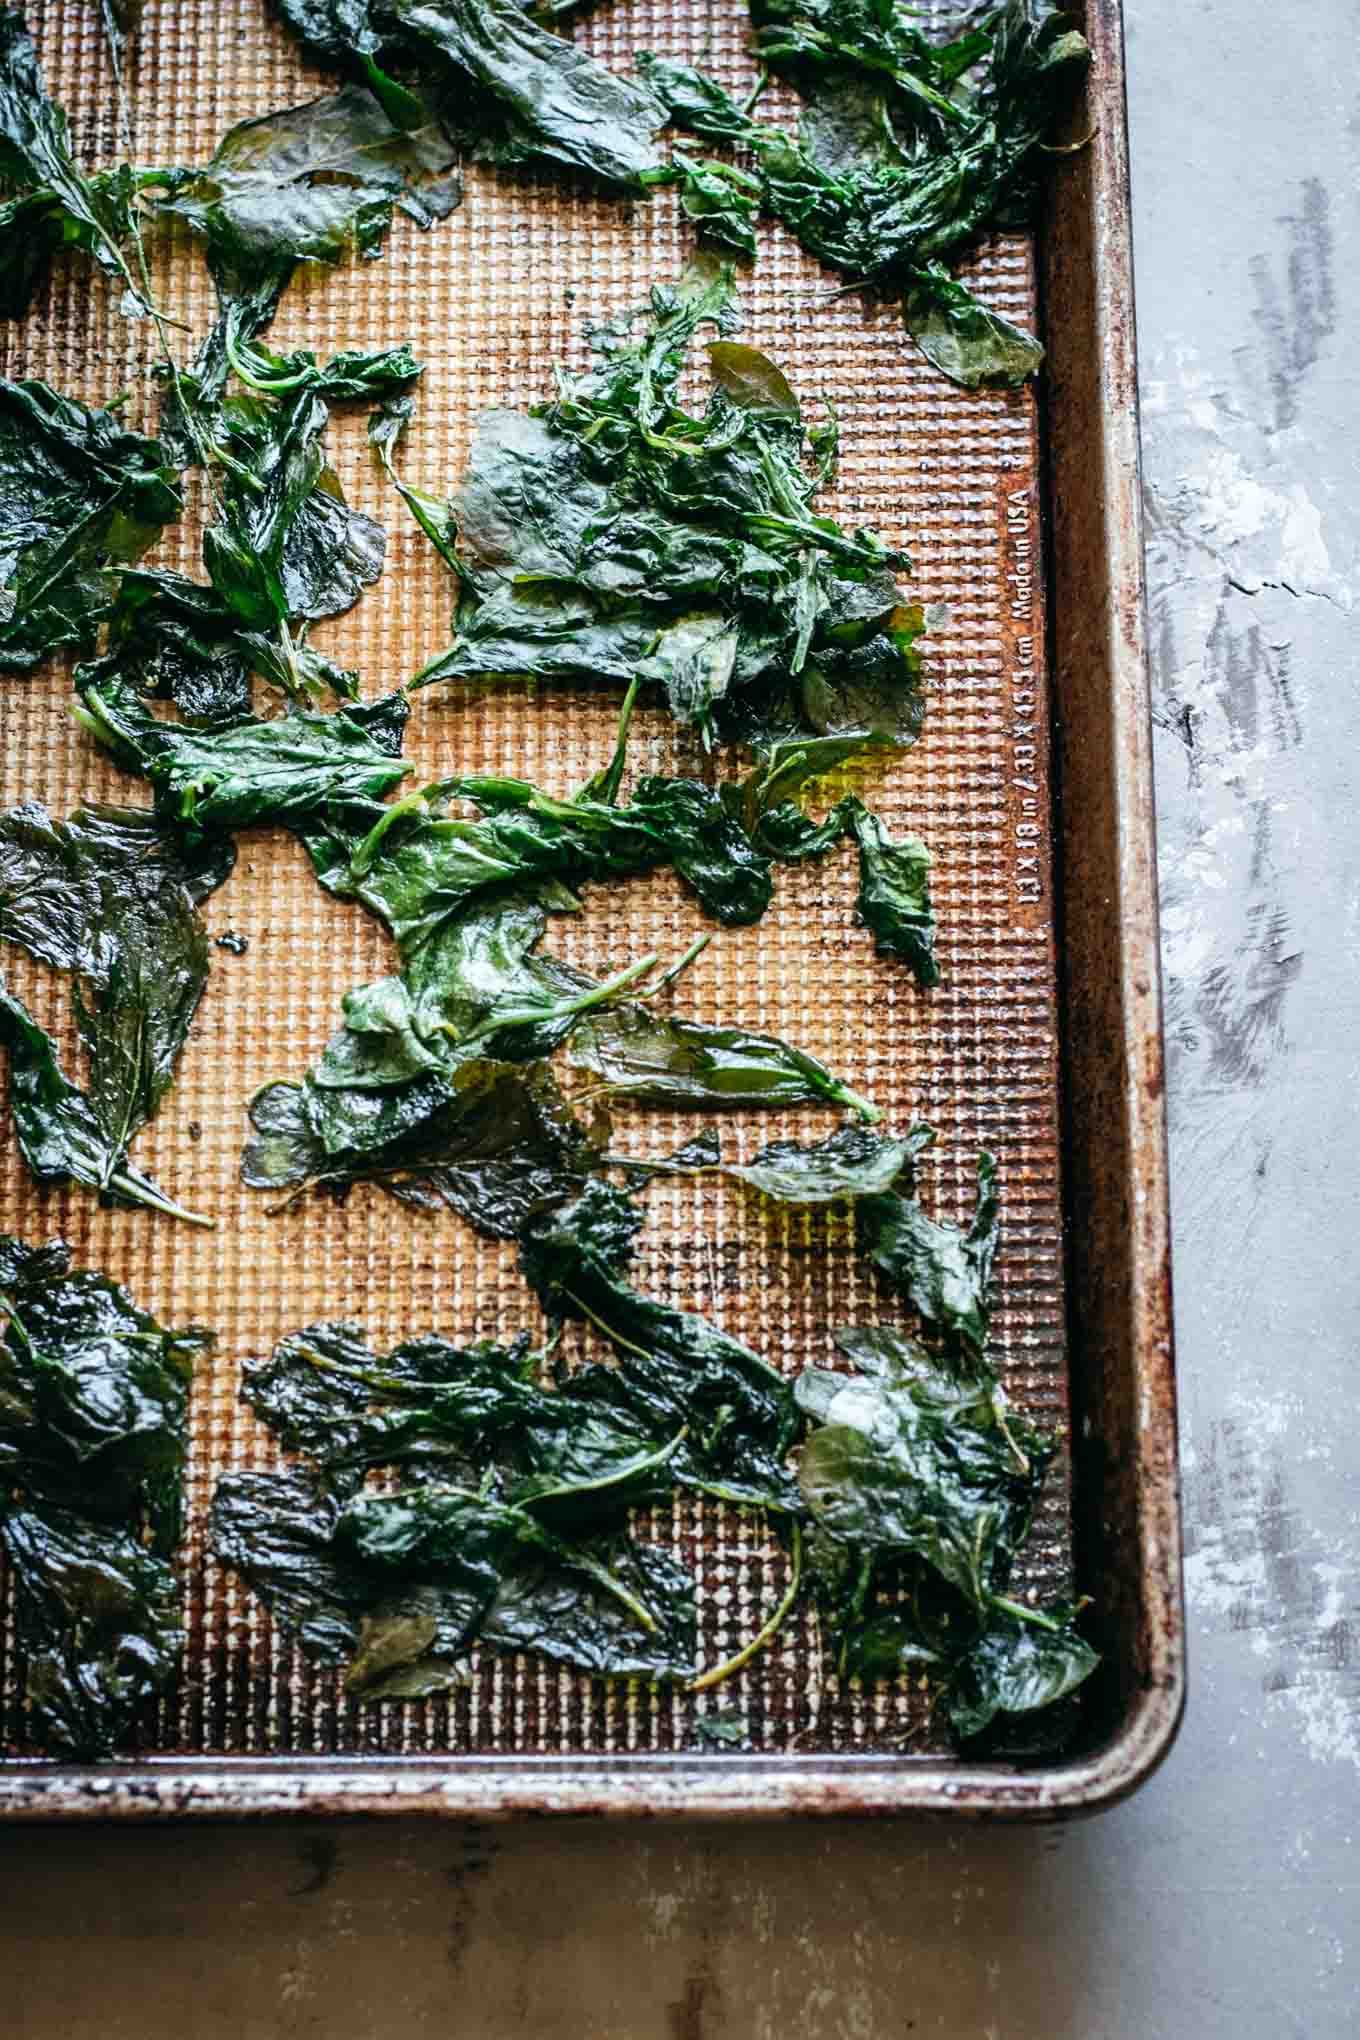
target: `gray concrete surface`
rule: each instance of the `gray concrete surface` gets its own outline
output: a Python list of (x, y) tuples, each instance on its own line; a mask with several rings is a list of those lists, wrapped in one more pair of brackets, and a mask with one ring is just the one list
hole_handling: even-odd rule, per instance
[(1353, 1213), (1354, 1158), (1360, 1143), (1360, 851), (1354, 819), (1360, 721), (1352, 598), (1360, 583), (1356, 461), (1360, 399), (1360, 20), (1354, 0), (1318, 0), (1291, 13), (1261, 0), (1127, 0), (1150, 531), (1193, 1672), (1188, 1724), (1166, 1769), (1126, 1808), (1067, 1832), (970, 1834), (842, 1827), (751, 1832), (337, 1828), (7, 1835), (0, 1844), (0, 2017), (11, 2040), (273, 2039), (327, 2032), (342, 2040), (566, 2040), (887, 2040), (928, 2033), (972, 2040), (1329, 2040), (1360, 2031), (1356, 1956), (1360, 1669), (1356, 1631), (1360, 1490), (1354, 1385), (1360, 1278)]

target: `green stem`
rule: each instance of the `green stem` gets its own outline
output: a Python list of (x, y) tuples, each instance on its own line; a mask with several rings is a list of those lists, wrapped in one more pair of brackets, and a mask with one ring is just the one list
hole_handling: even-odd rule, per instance
[(1004, 1409), (997, 1400), (993, 1400), (992, 1408), (999, 1428), (1006, 1441), (1007, 1446), (1013, 1455), (1022, 1474), (1027, 1475), (1031, 1472), (1031, 1462), (1029, 1457), (1017, 1443), (1006, 1420)]
[(741, 105), (740, 110), (744, 117), (750, 118), (757, 103), (769, 84), (770, 75), (768, 70), (761, 70), (751, 90)]
[(180, 413), (186, 424), (203, 468), (214, 513), (220, 518), (223, 510), (212, 475), (214, 459), (219, 459), (241, 476), (257, 491), (262, 487), (258, 479), (205, 439), (200, 423), (185, 398), (179, 367), (169, 338), (165, 316), (155, 301), (152, 289), (150, 271), (140, 227), (134, 210), (132, 217), (134, 242), (146, 300), (160, 343), (163, 348)]
[(734, 1656), (694, 1680), (687, 1690), (694, 1692), (709, 1690), (742, 1669), (772, 1640), (794, 1605), (801, 1582), (802, 1542), (801, 1526), (795, 1523), (792, 1529), (792, 1576), (788, 1587), (778, 1606), (752, 1640)]
[(609, 1327), (583, 1300), (572, 1291), (564, 1288), (561, 1293), (580, 1310), (586, 1319), (614, 1344), (644, 1359), (651, 1358), (649, 1352)]
[(709, 930), (695, 939), (687, 950), (643, 996), (650, 998), (657, 996), (678, 979), (682, 974), (703, 952), (714, 938), (714, 931)]
[(465, 1036), (456, 1036), (456, 1031), (446, 1023), (439, 1031), (455, 1036), (461, 1048), (510, 1026), (538, 1023), (576, 1016), (608, 1002), (654, 968), (658, 958), (652, 954), (629, 966), (614, 977), (569, 1000), (550, 1003), (540, 1006), (494, 1010), (481, 1025)]
[(229, 364), (239, 380), (258, 392), (271, 395), (285, 393), (301, 386), (308, 380), (310, 371), (304, 370), (291, 377), (261, 378), (256, 375), (237, 346), (232, 326), (228, 321), (225, 330), (225, 350)]
[(1005, 1596), (992, 1595), (988, 1597), (991, 1606), (1010, 1615), (1015, 1619), (1054, 1634), (1062, 1634), (1063, 1625), (1039, 1610), (1030, 1608)]
[(423, 810), (427, 804), (426, 790), (413, 792), (386, 807), (381, 817), (352, 854), (349, 862), (351, 877), (362, 878), (368, 873), (386, 834), (400, 817)]
[(217, 1221), (210, 1217), (194, 1213), (175, 1203), (148, 1184), (141, 1183), (117, 1170), (108, 1178), (108, 1187), (150, 1208), (204, 1229), (215, 1229)]
[(630, 724), (641, 684), (640, 677), (635, 673), (629, 684), (620, 711), (615, 746), (608, 765), (589, 779), (575, 798), (578, 803), (591, 799), (610, 806), (615, 804), (625, 765)]
[(649, 1634), (657, 1634), (658, 1624), (647, 1608), (600, 1563), (578, 1557), (578, 1562), (585, 1573), (596, 1580), (600, 1586), (630, 1612), (641, 1628)]
[(834, 1086), (830, 1096), (837, 1102), (847, 1107), (868, 1124), (873, 1124), (881, 1121), (884, 1115), (882, 1109), (862, 1097), (847, 1086), (839, 1083)]
[(684, 1427), (667, 1443), (650, 1453), (636, 1456), (604, 1477), (588, 1482), (567, 1482), (555, 1487), (540, 1489), (525, 1495), (519, 1506), (529, 1508), (561, 1496), (600, 1492), (636, 1479), (639, 1475), (662, 1467), (672, 1459), (687, 1435), (688, 1427)]

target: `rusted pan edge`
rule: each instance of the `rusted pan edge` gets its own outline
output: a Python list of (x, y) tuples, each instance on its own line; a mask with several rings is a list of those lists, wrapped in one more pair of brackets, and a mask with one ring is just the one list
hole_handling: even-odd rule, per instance
[(1119, 0), (1088, 0), (1087, 27), (1094, 49), (1087, 151), (1058, 163), (1044, 247), (1049, 347), (1049, 537), (1062, 832), (1066, 1148), (1079, 1576), (1101, 1615), (1109, 1670), (1092, 1706), (1091, 1749), (1047, 1768), (888, 1756), (814, 1756), (151, 1758), (133, 1764), (75, 1769), (34, 1760), (0, 1766), (0, 1817), (62, 1819), (423, 1814), (486, 1818), (547, 1814), (685, 1818), (855, 1814), (1058, 1820), (1113, 1804), (1149, 1776), (1173, 1741), (1184, 1701), (1184, 1665), (1158, 941), (1122, 39)]

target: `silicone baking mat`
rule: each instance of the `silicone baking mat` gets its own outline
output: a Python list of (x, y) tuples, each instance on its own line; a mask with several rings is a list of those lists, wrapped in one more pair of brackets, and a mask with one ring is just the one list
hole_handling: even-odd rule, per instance
[[(819, 1056), (901, 1125), (925, 1117), (939, 1133), (922, 1194), (938, 1215), (967, 1218), (979, 1146), (996, 1152), (1004, 1201), (997, 1346), (1010, 1391), (1035, 1418), (1061, 1427), (1066, 1406), (1061, 1284), (1058, 1097), (1036, 404), (1033, 394), (956, 391), (907, 343), (891, 310), (848, 297), (778, 229), (762, 229), (759, 264), (742, 279), (743, 337), (775, 354), (811, 410), (828, 397), (841, 416), (843, 464), (825, 507), (911, 548), (910, 596), (941, 609), (928, 646), (929, 710), (922, 742), (862, 786), (893, 832), (920, 832), (933, 850), (943, 984), (927, 995), (854, 924), (854, 854), (778, 873), (776, 903), (758, 927), (719, 935), (676, 990), (677, 1012), (776, 1031)], [(219, 1221), (207, 1234), (147, 1212), (103, 1211), (87, 1191), (40, 1195), (8, 1140), (0, 1151), (0, 1227), (35, 1241), (59, 1235), (168, 1323), (205, 1322), (218, 1336), (194, 1383), (184, 1576), (189, 1640), (179, 1689), (145, 1725), (144, 1748), (196, 1752), (672, 1750), (694, 1746), (701, 1712), (737, 1709), (757, 1750), (932, 1749), (929, 1708), (912, 1685), (842, 1689), (823, 1661), (809, 1610), (729, 1684), (699, 1696), (593, 1681), (535, 1658), (480, 1654), (472, 1684), (434, 1702), (360, 1706), (344, 1698), (336, 1672), (311, 1665), (204, 1548), (206, 1507), (221, 1470), (275, 1463), (275, 1446), (237, 1397), (240, 1362), (311, 1319), (351, 1316), (380, 1348), (429, 1327), (461, 1340), (540, 1325), (509, 1248), (482, 1240), (452, 1214), (424, 1217), (365, 1187), (340, 1206), (313, 1192), (279, 1216), (237, 1180), (247, 1099), (268, 1078), (301, 1074), (337, 1023), (343, 992), (392, 968), (388, 939), (366, 913), (324, 896), (291, 838), (244, 834), (235, 876), (205, 907), (211, 931), (245, 935), (245, 955), (214, 949), (212, 977), (170, 1095), (133, 1158), (175, 1197)], [(270, 343), (330, 351), (411, 342), (426, 368), (402, 462), (410, 480), (440, 493), (459, 477), (478, 413), (546, 395), (553, 362), (585, 365), (583, 331), (679, 273), (693, 245), (672, 195), (620, 203), (569, 177), (471, 170), (462, 209), (425, 234), (399, 216), (379, 262), (300, 274), (286, 295)], [(828, 1327), (900, 1314), (853, 1247), (844, 1217), (779, 1213), (732, 1187), (673, 1180), (649, 1188), (636, 1280), (659, 1297), (709, 1314), (787, 1371), (831, 1358)], [(151, 0), (125, 60), (137, 162), (201, 162), (231, 123), (334, 90), (255, 0)], [(618, 703), (605, 697), (513, 686), (481, 697), (438, 689), (417, 694), (406, 743), (417, 777), (498, 770), (567, 792), (607, 755)], [(367, 695), (393, 689), (449, 642), (451, 579), (370, 462), (361, 412), (334, 421), (328, 448), (350, 499), (388, 527), (387, 569), (349, 615), (317, 630), (316, 642), (361, 673)], [(154, 430), (153, 331), (121, 318), (109, 281), (79, 260), (61, 263), (26, 321), (3, 332), (4, 368), (98, 403), (129, 391), (128, 418)], [(715, 1663), (752, 1635), (784, 1590), (787, 1560), (756, 1518), (682, 1499), (640, 1526), (691, 1562), (700, 1581), (701, 1662)], [(69, 667), (57, 662), (1, 687), (3, 804), (38, 797), (59, 815), (86, 799), (146, 800), (69, 718)], [(587, 891), (585, 913), (551, 923), (548, 945), (600, 976), (648, 950), (677, 957), (706, 923), (672, 874)], [(620, 69), (640, 47), (706, 64), (733, 87), (751, 80), (740, 0), (648, 5), (616, 0), (576, 26), (577, 40)], [(52, 93), (66, 106), (82, 161), (100, 165), (120, 155), (112, 72), (96, 6), (58, 0), (30, 11)], [(198, 337), (214, 301), (201, 252), (186, 235), (160, 233), (153, 263), (163, 305)], [(1031, 251), (1023, 235), (993, 240), (967, 272), (989, 303), (1024, 324), (1037, 318)], [(1018, 1584), (1048, 1583), (1067, 1570), (1066, 1471), (1061, 1455)], [(635, 724), (631, 771), (711, 770), (659, 712)], [(781, 1136), (822, 1137), (834, 1117), (808, 1112), (726, 1116), (729, 1155)], [(621, 1107), (616, 1148), (663, 1153), (700, 1121)], [(2, 958), (9, 982), (70, 1044), (63, 991), (14, 951)], [(3, 1746), (26, 1752), (11, 1631), (0, 1645)], [(201, 573), (192, 513), (151, 560)], [(585, 1358), (591, 1338), (571, 1327), (566, 1351)]]

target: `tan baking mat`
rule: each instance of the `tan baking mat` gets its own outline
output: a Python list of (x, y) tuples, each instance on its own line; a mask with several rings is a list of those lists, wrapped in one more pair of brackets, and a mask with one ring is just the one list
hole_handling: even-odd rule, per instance
[[(842, 417), (844, 460), (830, 510), (912, 548), (917, 598), (949, 609), (929, 652), (929, 723), (922, 743), (866, 789), (894, 832), (919, 830), (933, 848), (944, 984), (926, 996), (853, 925), (854, 855), (777, 874), (777, 903), (757, 928), (720, 934), (680, 989), (677, 1010), (784, 1033), (886, 1107), (891, 1125), (927, 1116), (940, 1134), (925, 1193), (939, 1214), (966, 1215), (978, 1145), (997, 1150), (1005, 1204), (998, 1339), (1008, 1383), (1031, 1414), (1056, 1425), (1064, 1414), (1054, 985), (1035, 402), (1031, 394), (968, 394), (952, 389), (905, 343), (891, 313), (828, 297), (832, 279), (777, 231), (763, 231), (759, 265), (743, 286), (744, 336), (776, 354), (806, 401), (829, 395)], [(311, 1318), (351, 1315), (382, 1345), (429, 1326), (461, 1340), (539, 1323), (509, 1249), (479, 1240), (453, 1215), (429, 1219), (362, 1188), (341, 1207), (315, 1193), (278, 1218), (236, 1180), (246, 1100), (262, 1081), (303, 1071), (336, 1023), (342, 993), (392, 967), (387, 938), (364, 913), (323, 896), (290, 839), (244, 835), (236, 875), (206, 906), (210, 930), (245, 934), (245, 956), (213, 950), (213, 973), (173, 1091), (133, 1158), (174, 1196), (220, 1220), (210, 1235), (145, 1212), (102, 1212), (86, 1191), (39, 1197), (10, 1143), (0, 1155), (0, 1227), (36, 1240), (59, 1234), (167, 1322), (205, 1321), (219, 1336), (193, 1391), (186, 1585), (190, 1638), (181, 1687), (147, 1740), (192, 1751), (461, 1750), (545, 1752), (673, 1749), (692, 1745), (697, 1710), (737, 1707), (762, 1750), (928, 1748), (924, 1706), (906, 1686), (861, 1695), (825, 1678), (807, 1614), (739, 1677), (700, 1700), (593, 1683), (540, 1661), (484, 1655), (474, 1685), (438, 1703), (356, 1707), (280, 1637), (249, 1594), (204, 1554), (205, 1505), (224, 1467), (272, 1464), (275, 1448), (236, 1397), (240, 1361)], [(459, 475), (478, 412), (543, 396), (553, 361), (585, 364), (581, 330), (679, 272), (691, 245), (672, 197), (620, 205), (567, 180), (470, 172), (464, 209), (425, 235), (399, 217), (379, 263), (298, 277), (274, 329), (279, 346), (412, 345), (427, 367), (404, 457), (410, 479), (439, 492)], [(895, 1317), (894, 1303), (852, 1253), (844, 1219), (767, 1213), (737, 1190), (679, 1182), (652, 1187), (637, 1279), (662, 1298), (707, 1312), (786, 1370), (828, 1358), (828, 1325)], [(201, 162), (230, 123), (331, 90), (255, 0), (150, 0), (127, 64), (139, 162)], [(614, 703), (509, 687), (481, 702), (440, 691), (417, 696), (407, 744), (420, 776), (498, 769), (566, 792), (600, 762), (612, 738)], [(376, 694), (393, 688), (448, 642), (449, 578), (370, 464), (360, 414), (335, 423), (329, 447), (351, 499), (389, 527), (388, 568), (351, 614), (316, 634)], [(4, 332), (6, 374), (38, 376), (93, 402), (130, 390), (129, 417), (149, 423), (150, 329), (121, 320), (107, 279), (78, 262), (60, 265), (27, 322)], [(69, 670), (53, 663), (31, 680), (0, 680), (4, 805), (37, 796), (59, 815), (86, 798), (145, 798), (69, 721)], [(755, 1521), (682, 1501), (644, 1526), (691, 1561), (700, 1579), (704, 1662), (738, 1648), (781, 1594), (786, 1562)], [(578, 26), (584, 44), (621, 69), (639, 46), (708, 64), (731, 85), (748, 79), (743, 0), (617, 1)], [(650, 949), (676, 956), (704, 925), (691, 897), (667, 874), (590, 893), (583, 917), (553, 923), (549, 937), (572, 962), (601, 974)], [(31, 12), (50, 84), (90, 165), (116, 157), (114, 101), (96, 5), (56, 0)], [(211, 318), (212, 294), (199, 250), (167, 236), (155, 262), (163, 303), (198, 336)], [(1015, 237), (992, 245), (970, 273), (989, 303), (1025, 323), (1036, 315), (1029, 249)], [(1022, 1581), (1049, 1580), (1065, 1567), (1067, 1514), (1060, 1463)], [(728, 1150), (833, 1130), (826, 1113), (731, 1116)], [(662, 715), (638, 722), (633, 770), (693, 769), (697, 759)], [(618, 1147), (660, 1153), (699, 1122), (623, 1112)], [(66, 1019), (55, 985), (16, 952), (2, 966), (40, 1017)], [(189, 520), (156, 557), (197, 573), (197, 527)], [(5, 1731), (15, 1745), (22, 1727), (11, 1696)]]

